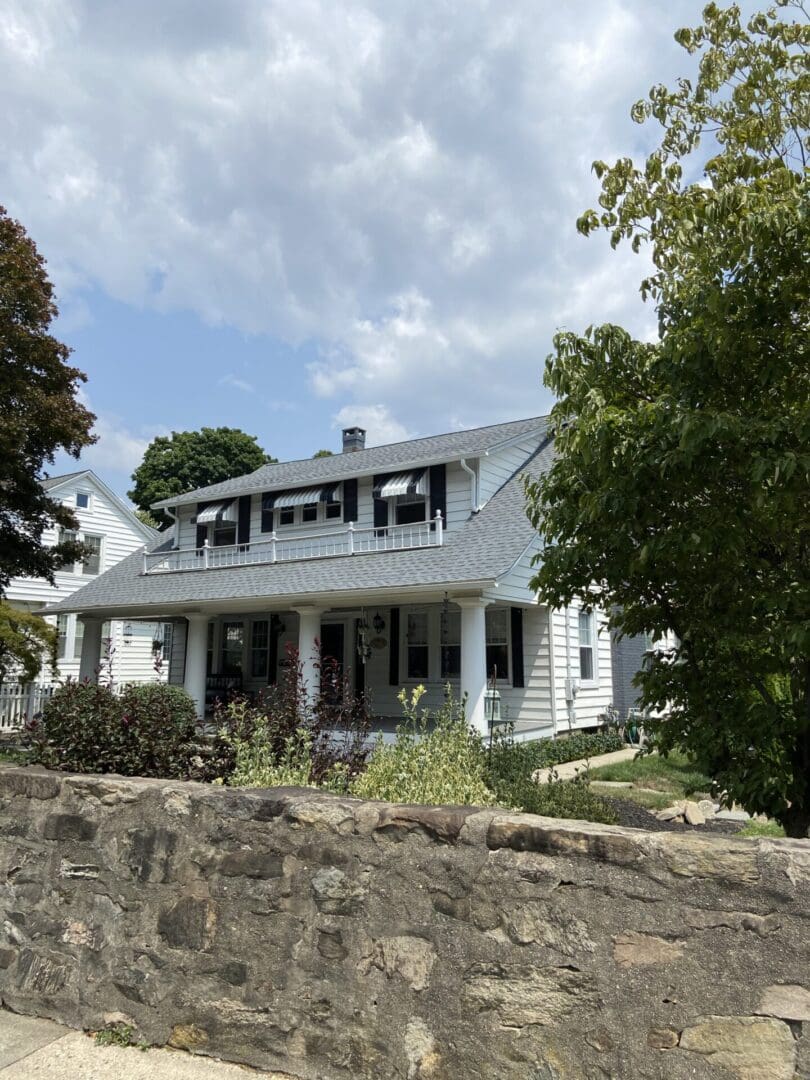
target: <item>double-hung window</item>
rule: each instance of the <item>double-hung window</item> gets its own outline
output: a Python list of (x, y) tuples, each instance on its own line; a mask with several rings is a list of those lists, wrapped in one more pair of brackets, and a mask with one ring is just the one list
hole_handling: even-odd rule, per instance
[(255, 678), (266, 679), (267, 675), (269, 654), (269, 623), (266, 619), (252, 622), (251, 637), (251, 652), (250, 669), (251, 677)]
[(408, 679), (429, 679), (429, 626), (428, 613), (424, 611), (414, 611), (407, 614), (406, 646), (406, 670)]
[(491, 679), (494, 673), (497, 680), (504, 681), (509, 679), (509, 639), (508, 610), (504, 608), (489, 608), (486, 612), (486, 652), (487, 678)]
[(98, 575), (101, 571), (101, 561), (102, 537), (98, 535), (93, 535), (85, 533), (82, 537), (82, 542), (88, 550), (84, 556), (81, 565), (81, 573), (86, 576), (93, 576)]
[(578, 618), (578, 633), (580, 678), (583, 683), (591, 683), (596, 680), (595, 619), (593, 612), (580, 611)]
[(395, 502), (395, 522), (399, 525), (418, 523), (424, 522), (426, 518), (426, 499), (424, 495), (415, 494), (411, 495), (407, 494), (396, 497)]
[(65, 659), (67, 654), (68, 633), (69, 619), (69, 615), (57, 615), (57, 659)]
[(81, 659), (82, 646), (84, 633), (84, 623), (82, 619), (75, 617), (74, 632), (73, 657), (76, 659)]

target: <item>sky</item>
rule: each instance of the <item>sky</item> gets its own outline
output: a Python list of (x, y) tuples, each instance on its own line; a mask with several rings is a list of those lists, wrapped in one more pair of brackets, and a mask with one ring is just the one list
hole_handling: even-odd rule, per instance
[[(240, 427), (282, 461), (340, 447), (340, 427), (361, 424), (374, 444), (541, 414), (553, 404), (541, 378), (555, 331), (611, 320), (644, 337), (654, 334), (654, 314), (637, 293), (648, 264), (627, 249), (611, 250), (606, 236), (580, 237), (574, 222), (599, 197), (591, 161), (643, 156), (656, 142), (656, 127), (632, 124), (628, 110), (652, 85), (691, 71), (691, 60), (672, 40), (678, 26), (699, 24), (702, 0), (339, 0), (5, 0), (0, 9), (0, 204), (21, 221), (46, 259), (61, 311), (53, 332), (74, 349), (72, 362), (89, 376), (81, 394), (97, 416), (97, 441), (80, 459), (123, 495), (151, 437), (206, 425)], [(60, 455), (51, 472), (75, 470), (76, 461)]]

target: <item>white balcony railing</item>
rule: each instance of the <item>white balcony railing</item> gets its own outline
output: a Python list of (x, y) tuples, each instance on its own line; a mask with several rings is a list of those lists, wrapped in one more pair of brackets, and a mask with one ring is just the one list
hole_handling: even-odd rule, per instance
[(440, 511), (432, 520), (412, 524), (360, 529), (351, 524), (344, 530), (282, 538), (271, 532), (267, 537), (244, 544), (183, 548), (143, 553), (143, 573), (147, 574), (220, 568), (339, 556), (349, 556), (379, 552), (441, 546), (443, 542), (444, 522)]

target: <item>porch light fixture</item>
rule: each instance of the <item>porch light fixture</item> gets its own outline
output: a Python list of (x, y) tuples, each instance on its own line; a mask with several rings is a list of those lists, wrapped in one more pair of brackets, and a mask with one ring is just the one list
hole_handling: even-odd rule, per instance
[(369, 627), (365, 612), (361, 609), (361, 615), (357, 625), (357, 653), (360, 660), (365, 665), (370, 658), (372, 653), (372, 649), (368, 637)]
[(125, 623), (123, 630), (123, 637), (128, 644), (133, 635), (133, 629), (131, 623)]
[(373, 622), (373, 626), (375, 631), (378, 635), (382, 633), (386, 626), (385, 620), (382, 617), (378, 611), (374, 617)]

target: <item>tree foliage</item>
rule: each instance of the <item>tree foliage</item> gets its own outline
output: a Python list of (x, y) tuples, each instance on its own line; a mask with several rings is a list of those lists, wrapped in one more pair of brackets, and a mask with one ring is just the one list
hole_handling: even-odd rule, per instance
[(49, 497), (41, 483), (44, 470), (59, 449), (78, 457), (82, 448), (95, 440), (90, 431), (94, 417), (75, 397), (85, 375), (67, 363), (71, 351), (48, 332), (56, 313), (51, 282), (47, 278), (44, 261), (23, 228), (0, 206), (0, 412), (3, 418), (0, 428), (0, 596), (14, 576), (40, 576), (52, 581), (55, 569), (79, 557), (82, 549), (72, 542), (50, 546), (42, 545), (43, 531), (54, 522), (68, 529), (77, 527), (71, 511)]
[(238, 429), (203, 427), (200, 431), (174, 432), (170, 437), (160, 436), (154, 439), (147, 448), (142, 462), (133, 474), (133, 488), (127, 493), (139, 510), (147, 512), (162, 525), (170, 521), (163, 512), (150, 510), (153, 503), (192, 490), (247, 474), (276, 459), (269, 457), (259, 445), (256, 438)]
[(30, 682), (38, 676), (44, 664), (48, 663), (51, 673), (56, 675), (56, 659), (57, 631), (40, 616), (13, 607), (0, 599), (0, 686), (9, 679)]
[(701, 27), (679, 31), (675, 40), (700, 59), (696, 80), (681, 79), (674, 90), (657, 85), (631, 112), (640, 124), (654, 119), (662, 128), (660, 142), (640, 167), (627, 159), (593, 165), (601, 182), (600, 209), (586, 212), (577, 224), (583, 234), (606, 229), (613, 247), (625, 241), (651, 254), (652, 271), (642, 283), (642, 295), (655, 303), (659, 325), (658, 342), (639, 341), (615, 325), (559, 334), (546, 366), (545, 383), (559, 396), (553, 412), (558, 458), (547, 476), (528, 486), (530, 514), (546, 545), (534, 583), (547, 603), (564, 605), (593, 581), (593, 601), (614, 610), (613, 626), (623, 633), (677, 634), (677, 645), (652, 659), (638, 682), (646, 705), (672, 708), (658, 734), (662, 750), (680, 746), (746, 809), (775, 816), (791, 835), (805, 835), (810, 827), (810, 374), (808, 365), (810, 205), (807, 162), (810, 151), (810, 26), (801, 4), (787, 1), (744, 22), (737, 7), (706, 6)]

